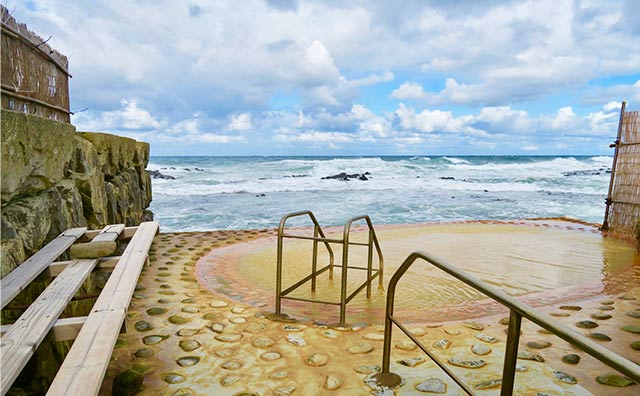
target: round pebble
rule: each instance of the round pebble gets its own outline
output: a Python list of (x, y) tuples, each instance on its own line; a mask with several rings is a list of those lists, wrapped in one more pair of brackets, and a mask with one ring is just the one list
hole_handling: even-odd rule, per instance
[(261, 357), (262, 359), (268, 361), (273, 361), (281, 358), (283, 356), (278, 352), (266, 352), (261, 355)]
[(201, 358), (194, 356), (187, 356), (179, 358), (176, 362), (179, 366), (186, 367), (193, 366), (199, 362)]
[(217, 334), (215, 337), (216, 340), (223, 342), (236, 342), (240, 340), (243, 336), (240, 334), (229, 333), (227, 334)]
[(374, 350), (374, 346), (371, 344), (365, 342), (361, 342), (347, 347), (347, 351), (352, 354), (363, 354), (368, 353)]
[(432, 377), (420, 382), (415, 384), (415, 389), (421, 392), (433, 393), (438, 394), (442, 394), (446, 393), (447, 389), (447, 384), (438, 378)]
[(608, 336), (608, 335), (601, 333), (594, 332), (589, 334), (589, 337), (595, 339), (599, 341), (604, 341), (609, 342), (607, 341), (612, 341), (611, 337)]
[(528, 341), (526, 345), (531, 348), (536, 349), (543, 349), (551, 346), (552, 345), (551, 342), (545, 341)]
[(259, 348), (266, 348), (270, 347), (275, 344), (275, 340), (271, 338), (267, 337), (259, 337), (255, 339), (254, 339), (252, 343), (253, 346)]
[(433, 347), (436, 349), (440, 349), (442, 350), (447, 349), (450, 347), (451, 343), (451, 341), (447, 339), (442, 339), (438, 340), (433, 343)]
[(399, 360), (396, 362), (398, 363), (405, 366), (410, 367), (414, 367), (426, 361), (425, 360), (425, 359), (421, 357), (412, 357), (414, 358), (410, 358)]
[(149, 315), (155, 316), (163, 314), (167, 312), (167, 309), (158, 307), (154, 307), (156, 308), (151, 308), (146, 311)]
[(274, 395), (277, 396), (288, 396), (292, 394), (296, 389), (296, 387), (295, 386), (287, 385), (289, 386), (284, 386), (275, 388), (274, 391)]
[(354, 370), (358, 373), (365, 374), (369, 374), (381, 372), (382, 368), (378, 365), (361, 365), (354, 368)]
[(153, 345), (159, 343), (169, 337), (167, 336), (155, 335), (151, 335), (149, 336), (143, 337), (143, 343), (146, 345)]
[(330, 330), (324, 330), (321, 334), (325, 337), (332, 339), (336, 339), (338, 336), (338, 332), (334, 330), (328, 329)]
[(181, 340), (179, 343), (179, 347), (185, 351), (190, 352), (201, 347), (201, 343), (199, 341), (195, 340), (187, 339), (189, 340)]
[(154, 351), (152, 349), (148, 348), (142, 348), (140, 349), (139, 349), (134, 352), (134, 356), (137, 358), (146, 358), (150, 357), (154, 355)]
[(188, 337), (192, 336), (196, 334), (200, 331), (200, 329), (196, 329), (184, 328), (182, 329), (180, 329), (176, 334), (179, 336), (184, 337)]
[(461, 332), (457, 329), (455, 329), (445, 328), (444, 331), (446, 334), (453, 335), (459, 335), (460, 333)]
[(324, 385), (325, 389), (330, 390), (336, 390), (340, 388), (343, 384), (343, 380), (339, 377), (332, 375), (327, 375)]
[(601, 384), (612, 386), (620, 387), (624, 387), (636, 384), (635, 382), (627, 378), (620, 375), (614, 374), (607, 374), (596, 377), (596, 381)]
[(169, 317), (168, 321), (173, 324), (184, 324), (189, 322), (189, 319), (183, 317), (178, 315), (173, 315)]
[(305, 359), (305, 363), (310, 366), (322, 366), (326, 365), (329, 361), (329, 356), (325, 354), (321, 353), (314, 353), (310, 355)]
[(640, 326), (632, 325), (624, 325), (626, 326), (622, 326), (621, 329), (628, 332), (636, 334), (640, 334)]
[[(237, 375), (227, 375), (222, 377), (220, 381), (220, 384), (224, 387), (228, 387), (233, 385), (237, 382), (241, 380), (241, 377)], [(250, 394), (244, 393), (242, 394), (246, 395)]]
[(566, 373), (559, 371), (553, 371), (553, 375), (561, 382), (569, 384), (576, 384), (577, 380), (572, 376)]
[(595, 313), (589, 316), (593, 319), (600, 320), (607, 320), (613, 317), (611, 316), (613, 315), (602, 313)]
[(139, 321), (134, 324), (134, 327), (137, 331), (141, 332), (145, 332), (153, 329), (154, 328), (152, 324), (146, 321)]
[(425, 335), (426, 335), (426, 330), (422, 328), (418, 327), (414, 328), (409, 329), (410, 333), (416, 337), (421, 337)]
[(584, 321), (580, 321), (574, 324), (577, 326), (575, 327), (587, 329), (592, 329), (597, 327), (600, 325), (592, 321), (586, 320)]
[(464, 321), (466, 322), (462, 322), (462, 325), (473, 330), (480, 331), (484, 330), (485, 326), (482, 323), (474, 321)]
[(564, 305), (559, 307), (559, 309), (563, 310), (567, 310), (576, 311), (582, 310), (583, 309), (579, 306), (571, 305)]
[(274, 379), (278, 380), (279, 379), (283, 379), (288, 377), (288, 371), (284, 370), (280, 370), (275, 372), (274, 372), (268, 376), (270, 379)]
[(223, 324), (219, 323), (212, 323), (212, 324), (208, 326), (210, 330), (217, 333), (221, 333), (224, 329), (225, 327)]
[(232, 360), (233, 361), (228, 361), (221, 364), (221, 367), (226, 370), (236, 370), (241, 368), (242, 367), (242, 363), (238, 361)]
[(174, 373), (168, 373), (163, 375), (162, 379), (166, 382), (170, 384), (174, 384), (183, 382), (185, 379), (185, 377), (181, 375)]
[(384, 335), (382, 334), (372, 333), (368, 333), (363, 336), (364, 339), (375, 341), (384, 341)]
[(188, 306), (190, 307), (183, 307), (181, 311), (185, 313), (198, 313), (199, 311), (200, 310), (196, 307)]
[(598, 310), (605, 311), (610, 311), (615, 309), (614, 307), (610, 306), (601, 306), (597, 307)]
[(473, 344), (471, 348), (472, 353), (482, 356), (486, 355), (492, 352), (491, 348), (484, 344)]
[(451, 356), (448, 360), (449, 363), (456, 366), (461, 367), (474, 369), (483, 367), (486, 365), (486, 361), (479, 359), (471, 359), (464, 357)]
[(564, 355), (561, 359), (564, 363), (574, 365), (578, 364), (580, 362), (581, 358), (579, 355), (575, 354), (566, 354), (568, 355)]
[(233, 324), (243, 324), (247, 322), (246, 318), (242, 317), (233, 317), (229, 319), (229, 323), (230, 322)]
[(640, 311), (635, 310), (633, 311), (627, 312), (626, 315), (633, 318), (638, 319), (640, 319)]
[(287, 337), (287, 341), (295, 345), (300, 346), (304, 346), (306, 345), (306, 341), (302, 338), (302, 336), (295, 334), (288, 334)]
[(640, 341), (635, 341), (631, 343), (630, 346), (633, 350), (640, 350)]
[(417, 348), (417, 345), (410, 341), (402, 341), (397, 343), (396, 342), (395, 347), (398, 349), (407, 351), (411, 351)]
[(228, 306), (228, 303), (224, 301), (220, 300), (215, 300), (209, 303), (210, 307), (215, 308), (223, 308)]

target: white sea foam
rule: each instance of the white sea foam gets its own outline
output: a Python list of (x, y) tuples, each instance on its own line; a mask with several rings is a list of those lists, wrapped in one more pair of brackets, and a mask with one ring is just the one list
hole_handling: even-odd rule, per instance
[[(355, 212), (365, 211), (383, 222), (393, 223), (460, 219), (538, 217), (564, 215), (598, 222), (609, 177), (604, 171), (612, 157), (429, 157), (299, 158), (202, 158), (154, 157), (148, 167), (177, 178), (173, 180), (154, 179), (152, 208), (165, 227), (172, 230), (262, 227), (275, 226), (279, 216), (288, 210), (312, 209), (321, 213), (332, 222), (339, 224)], [(342, 172), (353, 174), (369, 173), (367, 181), (322, 179)], [(596, 170), (572, 176), (571, 172)]]

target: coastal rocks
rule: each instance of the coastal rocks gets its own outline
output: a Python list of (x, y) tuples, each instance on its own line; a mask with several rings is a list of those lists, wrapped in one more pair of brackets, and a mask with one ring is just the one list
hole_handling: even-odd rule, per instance
[(348, 174), (344, 172), (335, 175), (327, 176), (321, 178), (322, 180), (333, 179), (344, 181), (349, 181), (353, 179), (362, 180), (360, 181), (365, 181), (369, 180), (366, 176), (371, 174), (368, 172), (366, 172), (362, 174)]
[(611, 173), (611, 169), (605, 168), (599, 168), (597, 169), (580, 170), (574, 171), (565, 172), (564, 171), (563, 176), (567, 177), (570, 176), (594, 176), (599, 175), (610, 174)]
[(172, 176), (163, 174), (158, 170), (149, 170), (148, 172), (153, 179), (158, 179), (175, 180), (176, 178)]
[(517, 356), (518, 359), (528, 360), (540, 362), (545, 362), (544, 358), (540, 355), (526, 350), (519, 350)]
[(481, 341), (488, 343), (497, 343), (499, 340), (496, 338), (483, 333), (478, 333), (473, 336)]

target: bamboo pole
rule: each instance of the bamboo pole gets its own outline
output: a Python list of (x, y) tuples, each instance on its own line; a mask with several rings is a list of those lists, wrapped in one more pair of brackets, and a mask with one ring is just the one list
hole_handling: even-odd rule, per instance
[(608, 230), (609, 226), (608, 222), (609, 218), (609, 213), (612, 201), (612, 197), (613, 187), (617, 162), (623, 123), (625, 110), (626, 106), (626, 101), (622, 101), (618, 129), (617, 133), (617, 137), (614, 143), (615, 147), (613, 160), (610, 181), (607, 198), (605, 202), (606, 204), (604, 221), (601, 230)]

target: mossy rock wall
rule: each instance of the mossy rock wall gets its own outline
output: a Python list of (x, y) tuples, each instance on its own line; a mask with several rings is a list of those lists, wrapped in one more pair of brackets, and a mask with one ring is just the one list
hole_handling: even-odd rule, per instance
[(26, 114), (3, 110), (1, 116), (2, 146), (1, 169), (2, 239), (0, 278), (3, 277), (19, 264), (68, 227), (86, 226), (90, 229), (100, 228), (107, 224), (124, 223), (129, 226), (136, 225), (152, 216), (147, 209), (151, 201), (151, 180), (146, 168), (149, 157), (149, 144), (131, 139), (102, 133), (76, 132), (75, 126)]
[[(0, 277), (3, 277), (63, 231), (72, 227), (85, 226), (91, 229), (101, 228), (108, 224), (121, 223), (132, 226), (153, 218), (147, 209), (151, 201), (151, 177), (145, 169), (149, 158), (149, 145), (132, 139), (101, 133), (77, 132), (73, 125), (2, 109), (1, 114), (1, 173), (0, 186), (2, 210), (1, 215), (1, 238)], [(15, 382), (10, 394), (43, 395), (70, 347), (71, 341), (55, 342), (50, 333)], [(60, 317), (76, 317), (88, 315), (97, 295), (105, 284), (108, 273), (97, 271), (90, 275)], [(1, 324), (13, 323), (47, 286), (52, 280), (43, 274), (18, 295), (2, 312)]]

